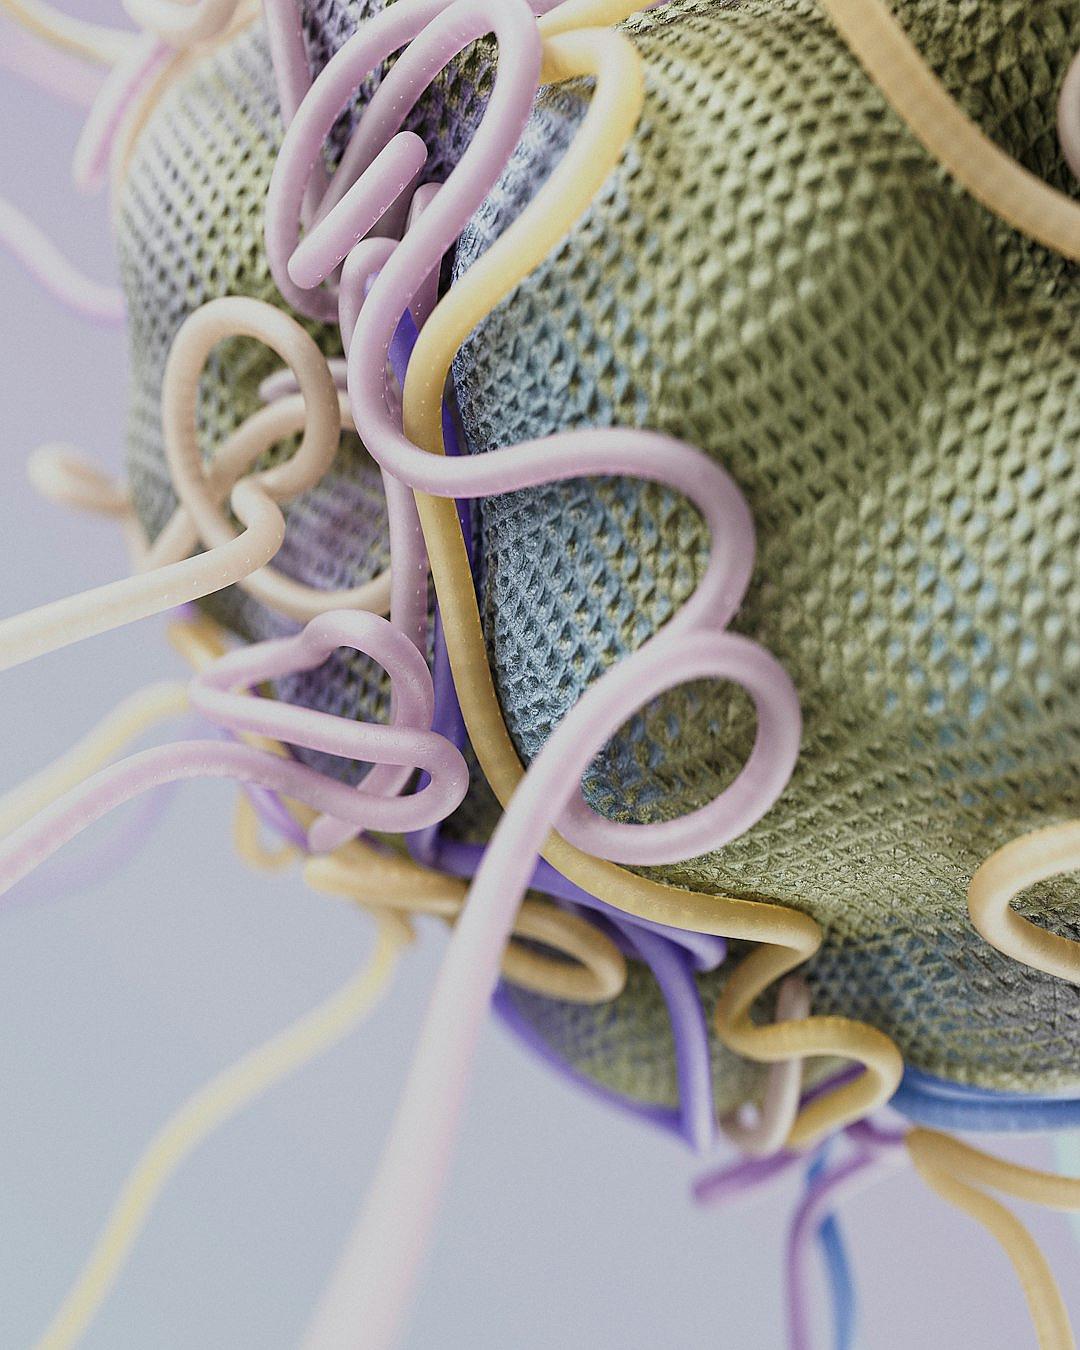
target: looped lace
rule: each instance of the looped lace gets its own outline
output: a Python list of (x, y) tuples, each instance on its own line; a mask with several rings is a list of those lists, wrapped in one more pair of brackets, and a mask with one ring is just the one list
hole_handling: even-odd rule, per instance
[(1015, 912), (1010, 904), (1022, 891), (1035, 884), (1080, 868), (1080, 821), (1072, 821), (1035, 830), (1008, 843), (984, 861), (973, 876), (968, 893), (968, 906), (974, 928), (992, 945), (1006, 955), (1030, 967), (1074, 983), (1080, 983), (1080, 942), (1048, 932)]

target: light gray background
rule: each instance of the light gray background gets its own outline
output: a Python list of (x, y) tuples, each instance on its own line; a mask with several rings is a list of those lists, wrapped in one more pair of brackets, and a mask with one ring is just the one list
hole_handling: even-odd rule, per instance
[[(307, 893), (296, 876), (251, 876), (233, 855), (228, 835), (233, 795), (224, 784), (186, 785), (137, 858), (122, 872), (53, 903), (9, 907), (0, 924), (0, 1348), (31, 1345), (78, 1269), (126, 1171), (158, 1125), (197, 1085), (340, 984), (368, 948), (370, 928), (342, 903)], [(578, 1095), (493, 1027), (484, 1040), (463, 1138), (408, 1344), (426, 1350), (638, 1350), (648, 1347), (782, 1347), (781, 1270), (785, 1225), (797, 1188), (781, 1183), (752, 1205), (724, 1213), (695, 1209), (687, 1195), (697, 1165), (673, 1143)], [(276, 1090), (206, 1143), (169, 1188), (85, 1343), (97, 1350), (267, 1350), (293, 1345), (350, 1223), (383, 1139), (444, 938), (433, 926), (410, 955), (390, 997), (360, 1034)], [(125, 569), (122, 547), (110, 525), (73, 517), (37, 499), (24, 479), (24, 455), (42, 438), (70, 439), (115, 468), (122, 462), (126, 367), (123, 336), (70, 318), (5, 256), (0, 256), (0, 613), (7, 614), (112, 578)], [(847, 1205), (843, 1219), (855, 1258), (865, 1346), (1013, 1349), (1034, 1343), (1011, 1268), (989, 1237), (930, 1195), (907, 1170)], [(151, 679), (181, 671), (155, 621), (85, 643), (0, 677), (0, 790), (14, 784), (67, 745), (124, 695)], [(104, 279), (114, 274), (104, 202), (76, 196), (68, 169), (81, 114), (0, 72), (0, 191), (38, 219), (86, 270)], [(1030, 1214), (1079, 1321), (1078, 1255), (1063, 1218)], [(71, 12), (123, 22), (119, 6), (85, 0)], [(1047, 1162), (1045, 1146), (1011, 1147), (1015, 1155)]]

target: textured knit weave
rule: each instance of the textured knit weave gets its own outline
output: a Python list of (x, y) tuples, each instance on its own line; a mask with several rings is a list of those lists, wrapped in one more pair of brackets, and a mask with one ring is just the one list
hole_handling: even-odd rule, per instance
[[(1016, 834), (1078, 813), (1080, 590), (1075, 583), (1080, 506), (1080, 306), (1075, 271), (1002, 226), (947, 179), (896, 118), (810, 0), (782, 4), (674, 5), (629, 25), (646, 65), (649, 97), (632, 149), (574, 234), (475, 334), (457, 364), (458, 393), (472, 441), (482, 450), (576, 425), (623, 424), (657, 427), (703, 446), (732, 472), (750, 501), (760, 539), (755, 581), (734, 626), (772, 649), (795, 678), (805, 717), (804, 747), (790, 788), (760, 825), (718, 853), (656, 873), (702, 890), (774, 898), (815, 914), (827, 930), (826, 948), (810, 969), (815, 1009), (862, 1017), (893, 1035), (913, 1064), (939, 1074), (1008, 1088), (1080, 1083), (1080, 990), (1012, 963), (977, 938), (966, 917), (965, 885), (981, 858)], [(707, 550), (699, 517), (680, 500), (628, 479), (549, 486), (484, 504), (485, 622), (502, 705), (522, 758), (531, 759), (559, 718), (597, 676), (650, 635), (692, 589)], [(1016, 0), (983, 5), (912, 1), (898, 7), (906, 27), (953, 93), (1003, 147), (1057, 187), (1070, 185), (1054, 134), (1055, 92), (1080, 36), (1080, 4)], [(701, 684), (662, 699), (615, 740), (589, 776), (592, 803), (619, 820), (667, 819), (716, 795), (745, 756), (750, 732), (744, 695)], [(547, 127), (532, 133), (458, 254), (464, 268), (532, 192)], [(1056, 931), (1075, 932), (1077, 887), (1072, 878), (1030, 893), (1028, 912), (1053, 912)], [(574, 114), (559, 92), (542, 103), (536, 122), (559, 126)]]
[[(816, 914), (827, 937), (810, 971), (816, 1010), (848, 1012), (885, 1029), (920, 1069), (993, 1086), (1045, 1088), (1080, 1083), (1080, 991), (1001, 958), (970, 930), (963, 893), (977, 861), (1016, 832), (1077, 813), (1077, 699), (1078, 307), (1075, 275), (1043, 250), (1020, 239), (949, 183), (889, 109), (809, 0), (727, 5), (713, 1), (654, 10), (628, 26), (647, 67), (646, 113), (625, 160), (570, 238), (476, 333), (454, 369), (465, 424), (478, 451), (572, 425), (623, 424), (661, 428), (703, 446), (733, 473), (752, 505), (760, 544), (754, 583), (734, 626), (769, 646), (796, 679), (807, 728), (793, 784), (760, 826), (719, 853), (657, 873), (700, 890), (774, 898)], [(483, 611), (493, 667), (510, 730), (527, 760), (587, 684), (652, 633), (692, 591), (708, 546), (697, 514), (663, 490), (613, 479), (542, 488), (481, 504)], [(171, 508), (158, 427), (161, 366), (183, 315), (215, 293), (275, 296), (261, 247), (262, 200), (280, 133), (263, 40), (253, 31), (172, 94), (142, 138), (123, 206), (122, 248), (133, 317), (132, 471), (143, 521), (156, 531)], [(1053, 103), (1068, 56), (1080, 43), (1080, 3), (905, 0), (897, 13), (950, 89), (1000, 144), (1058, 187), (1068, 184), (1053, 132)], [(745, 697), (729, 688), (697, 684), (664, 699), (619, 736), (588, 778), (593, 804), (618, 819), (675, 815), (713, 795), (736, 770), (753, 732)], [(352, 585), (385, 563), (381, 489), (354, 439), (324, 484), (292, 507), (283, 570), (325, 586)], [(674, 1084), (663, 1009), (634, 982), (608, 1017), (521, 997), (545, 1035), (603, 1081), (651, 1100), (669, 1099)], [(543, 95), (515, 161), (458, 249), (464, 267), (514, 215), (564, 144), (584, 105), (573, 89)], [(480, 48), (446, 75), (413, 122), (442, 152), (436, 178), (461, 150), (481, 106), (490, 58)], [(232, 343), (203, 382), (202, 418), (208, 447), (254, 408), (256, 380), (275, 364), (251, 343)], [(367, 716), (385, 713), (384, 685), (361, 663), (341, 664), (284, 695)], [(315, 66), (353, 30), (360, 9), (321, 0), (307, 14)], [(217, 610), (247, 638), (283, 631), (283, 622), (232, 592)], [(1073, 932), (1076, 887), (1066, 882), (1032, 891), (1030, 910)], [(482, 838), (492, 814), (480, 791), (456, 821), (457, 833)]]
[[(207, 300), (224, 295), (242, 295), (282, 304), (270, 275), (263, 242), (263, 210), (267, 186), (282, 135), (278, 102), (262, 29), (247, 32), (170, 91), (139, 140), (122, 200), (119, 228), (121, 265), (129, 301), (132, 383), (128, 463), (137, 511), (152, 538), (176, 508), (162, 442), (160, 392), (166, 357), (182, 320)], [(354, 435), (346, 435), (331, 473), (287, 509), (289, 529), (275, 565), (289, 575), (326, 590), (350, 586), (377, 574), (389, 563), (385, 506), (380, 475)], [(203, 450), (207, 453), (259, 407), (258, 384), (281, 364), (273, 352), (251, 339), (235, 339), (216, 348), (200, 386), (199, 420)], [(282, 697), (352, 715), (360, 702), (379, 718), (388, 712), (387, 686), (381, 669), (361, 656), (335, 657), (325, 670), (281, 681)], [(294, 632), (297, 627), (234, 588), (205, 602), (212, 613), (244, 637), (253, 640)], [(341, 353), (331, 329), (313, 330), (328, 354)]]
[[(182, 320), (207, 300), (224, 295), (249, 296), (287, 308), (271, 278), (263, 241), (265, 196), (282, 135), (277, 93), (261, 23), (206, 61), (168, 93), (139, 140), (121, 202), (119, 237), (121, 266), (129, 302), (132, 379), (128, 464), (136, 508), (151, 539), (156, 536), (177, 505), (165, 460), (161, 426), (160, 392), (166, 357)], [(274, 567), (301, 581), (328, 590), (350, 588), (382, 571), (390, 560), (381, 476), (354, 434), (348, 434), (332, 471), (313, 489), (285, 509), (289, 530)], [(281, 363), (263, 344), (239, 338), (216, 348), (200, 386), (199, 420), (202, 449), (207, 455), (260, 406), (257, 385)], [(481, 89), (490, 84), (490, 52), (484, 48), (443, 76), (413, 121), (435, 147), (425, 175), (439, 181), (451, 170), (483, 108)], [(277, 691), (283, 698), (339, 713), (383, 720), (389, 712), (389, 684), (380, 667), (355, 653), (336, 656), (321, 671), (281, 680)], [(363, 16), (379, 10), (382, 4), (313, 0), (304, 13), (312, 67), (317, 71), (354, 31)], [(213, 615), (249, 641), (276, 636), (298, 628), (234, 588), (203, 602)], [(341, 355), (340, 337), (332, 327), (307, 324), (327, 355)], [(372, 81), (341, 119), (331, 145), (342, 146)], [(307, 752), (308, 761), (353, 780), (364, 770)]]
[[(537, 1032), (577, 1071), (615, 1090), (649, 1104), (673, 1105), (680, 1099), (668, 1013), (658, 986), (649, 969), (631, 961), (625, 990), (618, 1000), (594, 1006), (566, 1004), (507, 985), (515, 1009), (530, 1021)], [(710, 1045), (716, 1110), (724, 1115), (745, 1102), (759, 1099), (763, 1078), (760, 1066), (739, 1058), (711, 1036)], [(713, 1007), (723, 982), (722, 971), (698, 977), (698, 988), (704, 1007)]]

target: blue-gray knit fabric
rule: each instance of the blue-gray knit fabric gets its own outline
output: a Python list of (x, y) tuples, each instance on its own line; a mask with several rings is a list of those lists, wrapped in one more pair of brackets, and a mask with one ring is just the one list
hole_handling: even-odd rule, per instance
[[(724, 849), (655, 874), (698, 890), (770, 898), (812, 912), (826, 930), (824, 948), (808, 969), (816, 1011), (841, 1011), (883, 1028), (920, 1069), (990, 1086), (1047, 1090), (1080, 1082), (1080, 990), (1009, 962), (976, 937), (966, 917), (965, 886), (979, 860), (1016, 833), (1076, 815), (1080, 606), (1077, 591), (1080, 314), (1075, 269), (1003, 226), (950, 182), (896, 118), (810, 0), (683, 0), (627, 25), (646, 65), (646, 112), (623, 161), (569, 237), (476, 331), (455, 364), (454, 382), (471, 449), (480, 452), (574, 425), (653, 426), (697, 444), (734, 474), (754, 510), (759, 547), (754, 583), (733, 626), (771, 649), (795, 678), (806, 720), (803, 750), (791, 787), (757, 827)], [(693, 590), (709, 548), (698, 514), (664, 488), (613, 478), (552, 485), (478, 504), (481, 604), (491, 662), (508, 727), (526, 762), (584, 689), (657, 630)], [(122, 207), (121, 240), (133, 335), (132, 477), (143, 522), (156, 533), (174, 506), (160, 442), (159, 393), (165, 354), (182, 317), (214, 294), (251, 294), (278, 302), (262, 250), (262, 205), (280, 134), (264, 39), (252, 30), (172, 92), (141, 139)], [(999, 1), (903, 0), (896, 12), (953, 94), (989, 134), (1042, 178), (1073, 191), (1053, 133), (1056, 89), (1080, 34), (1078, 0)], [(615, 738), (586, 779), (592, 804), (616, 819), (665, 819), (708, 800), (737, 772), (753, 734), (751, 706), (739, 691), (700, 682), (656, 702)], [(385, 515), (374, 467), (352, 437), (326, 481), (291, 508), (282, 570), (322, 586), (350, 586), (386, 565)], [(663, 1009), (635, 983), (607, 1016), (519, 997), (548, 1040), (612, 1086), (657, 1101), (675, 1081)], [(454, 266), (462, 272), (529, 200), (582, 115), (587, 87), (545, 91), (511, 166), (462, 239)], [(482, 110), (492, 54), (481, 44), (443, 76), (412, 122), (436, 149), (434, 178), (455, 163)], [(252, 343), (223, 346), (203, 383), (201, 413), (207, 450), (257, 406), (256, 384), (275, 362)], [(282, 687), (283, 696), (358, 716), (386, 716), (386, 684), (367, 663), (350, 659)], [(306, 23), (316, 68), (356, 28), (360, 6), (315, 0)], [(1025, 909), (1061, 932), (1078, 932), (1076, 884), (1062, 880), (1031, 892)], [(249, 640), (289, 628), (254, 602), (229, 592), (214, 611)], [(484, 838), (495, 810), (480, 782), (450, 826), (461, 838)]]

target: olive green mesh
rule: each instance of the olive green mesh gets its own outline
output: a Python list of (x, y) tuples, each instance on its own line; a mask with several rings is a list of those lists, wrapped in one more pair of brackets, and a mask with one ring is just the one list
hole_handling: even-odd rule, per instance
[[(810, 0), (710, 1), (651, 10), (628, 26), (647, 68), (646, 113), (624, 161), (572, 235), (478, 330), (454, 369), (464, 420), (477, 451), (572, 425), (623, 424), (662, 428), (704, 447), (734, 474), (753, 509), (760, 547), (753, 585), (734, 626), (770, 647), (796, 679), (807, 730), (792, 786), (757, 828), (722, 851), (657, 873), (700, 890), (775, 898), (816, 914), (827, 937), (810, 971), (816, 1010), (846, 1012), (886, 1029), (920, 1069), (995, 1087), (1048, 1088), (1080, 1082), (1080, 991), (1001, 958), (969, 929), (963, 892), (976, 862), (1016, 832), (1077, 813), (1078, 635), (1078, 303), (1075, 271), (998, 223), (947, 180), (892, 113)], [(583, 688), (657, 629), (692, 590), (708, 549), (699, 518), (679, 497), (628, 479), (546, 487), (481, 503), (482, 611), (500, 695), (515, 742), (528, 760)], [(251, 31), (171, 93), (141, 139), (121, 211), (121, 248), (133, 319), (132, 472), (140, 515), (154, 533), (172, 508), (158, 422), (163, 357), (183, 316), (213, 294), (275, 296), (262, 249), (263, 200), (280, 133), (264, 40)], [(950, 89), (1000, 144), (1057, 187), (1069, 186), (1052, 127), (1056, 87), (1080, 36), (1079, 0), (902, 0), (896, 11)], [(753, 730), (740, 692), (701, 683), (660, 701), (619, 735), (588, 775), (593, 804), (618, 819), (662, 819), (707, 799), (734, 775)], [(290, 509), (283, 570), (325, 586), (351, 585), (385, 565), (385, 527), (379, 480), (353, 437), (330, 478)], [(521, 996), (541, 1032), (589, 1074), (648, 1100), (671, 1100), (675, 1087), (666, 1014), (638, 971), (624, 996), (601, 1015)], [(464, 267), (529, 199), (582, 112), (581, 92), (543, 94), (518, 155), (458, 249)], [(482, 107), (491, 54), (477, 47), (445, 75), (413, 123), (441, 148), (436, 177), (456, 158)], [(223, 346), (203, 382), (201, 413), (207, 449), (257, 406), (256, 383), (275, 363), (251, 343)], [(344, 663), (281, 692), (288, 698), (367, 716), (385, 715), (385, 685), (364, 663)], [(308, 13), (316, 66), (354, 29), (361, 6), (321, 0)], [(287, 627), (255, 603), (230, 592), (215, 610), (248, 639)], [(1033, 891), (1029, 911), (1076, 932), (1076, 888), (1066, 881)], [(480, 787), (452, 824), (461, 837), (484, 838), (494, 809)]]
[[(263, 242), (264, 198), (283, 130), (262, 29), (246, 33), (171, 90), (139, 139), (121, 202), (118, 246), (128, 303), (132, 370), (127, 462), (137, 511), (151, 538), (156, 536), (176, 506), (162, 445), (160, 394), (165, 361), (177, 330), (188, 314), (213, 297), (240, 294), (283, 305), (270, 275)], [(381, 477), (353, 434), (345, 435), (332, 473), (288, 508), (289, 531), (274, 565), (304, 582), (327, 589), (344, 588), (381, 572), (389, 560)], [(264, 345), (248, 339), (234, 339), (215, 348), (200, 386), (199, 418), (202, 446), (206, 455), (260, 406), (258, 383), (282, 364)], [(332, 657), (329, 681), (312, 673), (280, 682), (283, 697), (352, 714), (359, 698), (379, 718), (388, 712), (387, 688), (380, 668), (356, 653)], [(249, 640), (281, 635), (297, 628), (234, 588), (204, 602), (213, 615)], [(331, 329), (311, 329), (329, 355), (341, 353)]]
[[(1080, 527), (1080, 303), (1075, 270), (1005, 227), (948, 180), (892, 113), (811, 0), (782, 3), (676, 4), (630, 22), (648, 74), (645, 113), (629, 152), (573, 234), (476, 332), (457, 363), (458, 394), (474, 447), (483, 450), (575, 425), (626, 424), (663, 429), (701, 446), (730, 469), (751, 503), (760, 542), (754, 583), (733, 626), (771, 649), (795, 678), (806, 722), (802, 752), (791, 786), (759, 826), (718, 852), (654, 873), (699, 890), (776, 899), (816, 915), (826, 930), (825, 950), (809, 969), (816, 1009), (863, 1017), (894, 1036), (914, 1065), (952, 1078), (1008, 1088), (1075, 1086), (1080, 1080), (1080, 990), (1000, 957), (974, 934), (966, 917), (965, 886), (980, 859), (1015, 834), (1078, 812), (1080, 597), (1075, 575)], [(484, 618), (501, 700), (518, 749), (528, 760), (585, 687), (655, 630), (694, 586), (708, 547), (699, 516), (679, 499), (633, 480), (604, 479), (541, 488), (484, 503)], [(948, 87), (1002, 146), (1055, 186), (1071, 186), (1053, 131), (1057, 87), (1080, 38), (1080, 4), (1010, 0), (981, 5), (907, 0), (897, 12)], [(744, 695), (718, 685), (695, 685), (657, 701), (606, 749), (587, 779), (594, 805), (620, 820), (666, 819), (704, 802), (731, 780), (753, 733)], [(530, 135), (458, 253), (461, 271), (518, 211), (535, 186), (546, 129)], [(1028, 909), (1072, 933), (1080, 914), (1072, 878), (1033, 892)], [(575, 118), (574, 100), (561, 90), (542, 99), (535, 119), (557, 127)]]
[[(138, 514), (151, 539), (156, 536), (177, 506), (163, 452), (160, 397), (165, 362), (176, 332), (189, 313), (210, 299), (226, 295), (250, 296), (287, 308), (271, 278), (263, 241), (265, 196), (283, 134), (274, 79), (261, 23), (203, 62), (168, 92), (138, 142), (121, 199), (118, 235), (121, 268), (129, 304), (132, 375), (127, 464)], [(354, 434), (346, 434), (333, 470), (316, 487), (286, 507), (287, 536), (274, 565), (286, 574), (326, 590), (350, 588), (384, 570), (390, 557), (381, 476)], [(212, 355), (199, 388), (200, 444), (207, 455), (260, 406), (259, 383), (281, 365), (277, 357), (258, 341), (237, 339), (221, 344)], [(491, 49), (479, 47), (443, 76), (413, 121), (435, 148), (425, 173), (435, 179), (445, 178), (480, 115), (491, 66)], [(340, 653), (321, 671), (281, 680), (278, 687), (282, 697), (339, 713), (384, 719), (389, 713), (389, 683), (380, 667), (357, 653)], [(304, 6), (312, 69), (321, 68), (366, 15), (381, 9), (381, 0), (311, 0)], [(251, 641), (291, 632), (297, 628), (234, 587), (203, 602), (213, 616)], [(335, 327), (306, 324), (328, 356), (341, 355), (341, 343)], [(306, 751), (305, 759), (353, 779), (363, 770)], [(338, 148), (364, 99), (364, 89), (339, 123)]]
[[(516, 1009), (577, 1071), (613, 1090), (649, 1104), (672, 1105), (680, 1099), (667, 1009), (658, 986), (648, 968), (630, 962), (626, 987), (620, 999), (596, 1006), (565, 1004), (508, 985), (508, 993)], [(758, 1099), (763, 1081), (762, 1068), (731, 1053), (714, 1038), (710, 1038), (716, 1108), (719, 1113), (731, 1112), (744, 1102)], [(715, 1003), (722, 984), (722, 972), (697, 977), (700, 994), (707, 1008)]]

